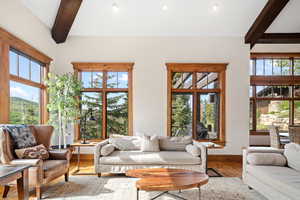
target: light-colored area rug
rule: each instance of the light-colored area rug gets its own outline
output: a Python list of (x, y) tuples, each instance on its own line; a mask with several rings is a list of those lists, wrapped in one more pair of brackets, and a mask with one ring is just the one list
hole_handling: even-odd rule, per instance
[[(43, 199), (64, 200), (135, 200), (136, 196), (135, 181), (138, 179), (121, 176), (103, 177), (99, 178), (96, 176), (71, 176), (68, 184), (62, 181), (43, 188)], [(265, 198), (254, 190), (249, 190), (247, 186), (242, 183), (241, 179), (237, 178), (221, 178), (210, 178), (209, 183), (202, 187), (202, 200), (266, 200)], [(198, 189), (183, 190), (180, 194), (175, 190), (176, 194), (181, 196), (190, 200), (198, 200)], [(157, 192), (148, 192), (140, 191), (140, 200), (147, 200), (159, 193)], [(157, 199), (160, 200), (176, 200), (176, 198), (166, 195), (165, 195)], [(10, 192), (9, 197), (13, 197), (15, 192)]]

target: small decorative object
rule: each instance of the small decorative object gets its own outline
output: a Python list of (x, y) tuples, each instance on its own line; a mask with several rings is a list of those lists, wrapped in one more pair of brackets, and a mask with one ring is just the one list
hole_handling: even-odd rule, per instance
[(88, 110), (81, 119), (81, 122), (83, 122), (83, 126), (81, 126), (81, 131), (80, 129), (81, 135), (83, 139), (81, 142), (81, 144), (86, 144), (90, 143), (86, 140), (86, 125), (87, 121), (96, 121), (95, 117), (93, 115), (93, 111), (90, 107)]

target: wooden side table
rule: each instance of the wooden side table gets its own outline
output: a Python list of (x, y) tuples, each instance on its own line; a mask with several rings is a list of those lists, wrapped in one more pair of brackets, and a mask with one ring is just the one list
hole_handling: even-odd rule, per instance
[(98, 142), (91, 142), (87, 144), (81, 144), (80, 142), (76, 142), (76, 143), (70, 145), (71, 148), (76, 150), (77, 148), (77, 169), (71, 174), (74, 175), (93, 175), (96, 173), (79, 173), (80, 171), (80, 151), (81, 147), (95, 147)]
[(4, 185), (5, 186), (3, 196), (5, 198), (9, 190), (9, 186), (6, 185), (10, 183), (11, 182), (17, 180), (17, 184), (18, 200), (27, 200), (29, 199), (28, 178), (28, 169), (32, 166), (30, 165), (0, 165), (0, 185)]

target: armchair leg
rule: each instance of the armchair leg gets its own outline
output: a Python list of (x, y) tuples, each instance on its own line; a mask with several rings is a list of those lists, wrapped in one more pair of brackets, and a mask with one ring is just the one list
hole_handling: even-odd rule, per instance
[(68, 172), (66, 173), (65, 173), (64, 177), (65, 175), (65, 182), (68, 182), (69, 180), (69, 172)]
[(3, 191), (3, 196), (2, 194), (3, 198), (6, 198), (8, 193), (10, 189), (10, 186), (6, 185), (5, 184)]
[(99, 178), (101, 177), (101, 173), (99, 173), (97, 174)]
[(36, 188), (36, 196), (37, 200), (43, 199), (42, 198), (42, 193), (41, 188), (42, 187), (38, 186)]

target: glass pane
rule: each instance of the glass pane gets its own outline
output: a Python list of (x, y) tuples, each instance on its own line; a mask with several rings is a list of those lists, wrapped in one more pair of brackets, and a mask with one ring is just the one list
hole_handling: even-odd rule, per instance
[(40, 122), (40, 89), (12, 81), (10, 81), (10, 113), (9, 120), (11, 124), (39, 124)]
[(294, 62), (294, 74), (296, 75), (300, 75), (300, 59), (295, 59)]
[(287, 86), (258, 86), (256, 87), (257, 97), (269, 97), (278, 98), (282, 98), (286, 97), (286, 98), (291, 96), (290, 93), (291, 95), (290, 89), (291, 91), (291, 87)]
[(93, 86), (91, 87), (98, 88), (102, 88), (103, 86), (103, 73), (101, 72), (92, 72), (93, 78)]
[(290, 72), (292, 71), (291, 68), (291, 60), (287, 59), (282, 59), (281, 62), (282, 71), (282, 75), (289, 75), (293, 74)]
[(107, 96), (107, 135), (108, 137), (112, 134), (128, 135), (128, 94), (125, 92), (118, 92), (116, 93), (108, 93)]
[(40, 64), (36, 63), (38, 62), (31, 61), (31, 79), (32, 81), (40, 83), (41, 79), (40, 80), (41, 76), (41, 68)]
[(172, 120), (171, 135), (174, 136), (191, 136), (192, 134), (192, 111), (193, 107), (192, 102), (193, 97), (192, 94), (179, 94), (173, 93), (172, 98)]
[(273, 74), (272, 69), (272, 60), (270, 59), (265, 59), (264, 63), (265, 61), (265, 75), (268, 75), (269, 76)]
[(249, 89), (249, 97), (253, 97), (253, 87), (255, 86), (250, 86)]
[(9, 62), (10, 70), (10, 74), (17, 75), (18, 75), (17, 67), (18, 63), (18, 56), (14, 51), (10, 51), (9, 54)]
[(28, 59), (28, 58), (21, 55), (19, 55), (19, 76), (26, 79), (29, 79), (29, 75), (30, 71), (29, 67), (30, 63), (30, 59)]
[(202, 89), (213, 89), (218, 88), (218, 73), (197, 73), (197, 88)]
[(254, 69), (255, 64), (254, 66), (255, 63), (255, 60), (251, 59), (250, 62), (249, 74), (252, 75), (254, 75), (253, 71)]
[(92, 88), (92, 79), (91, 81), (92, 77), (92, 72), (81, 72), (81, 80), (84, 88)]
[(300, 101), (294, 101), (294, 124), (299, 125), (300, 125)]
[(273, 62), (273, 75), (282, 75), (281, 68), (281, 60), (279, 59), (274, 59)]
[(256, 75), (264, 75), (264, 60), (262, 59), (257, 59), (256, 62)]
[(128, 88), (128, 73), (126, 72), (108, 72), (108, 76), (107, 85), (108, 88)]
[(299, 98), (300, 96), (300, 86), (298, 85), (296, 86), (294, 86), (294, 97), (295, 97)]
[(182, 72), (175, 72), (177, 73), (173, 73), (172, 82), (172, 88), (175, 88), (180, 89), (178, 88), (184, 89), (188, 89), (192, 88), (192, 73)]
[(273, 101), (265, 100), (261, 100), (257, 101), (257, 114), (256, 112), (257, 118), (257, 130), (261, 131), (262, 130), (268, 130), (269, 126), (272, 125), (279, 126), (280, 131), (288, 131), (289, 121), (289, 101), (279, 101), (271, 100)]
[[(86, 116), (86, 127), (84, 117), (82, 118), (80, 122), (81, 132), (81, 138), (85, 137), (86, 139), (90, 139), (101, 138), (102, 134), (102, 95), (101, 93), (91, 92), (83, 92), (82, 95), (82, 101), (81, 110), (82, 116)], [(95, 120), (91, 120), (91, 116), (93, 116)]]
[(207, 94), (199, 94), (198, 99), (199, 101), (197, 105), (197, 124), (196, 139), (216, 139), (218, 138), (219, 126), (219, 95), (215, 93), (211, 93)]

